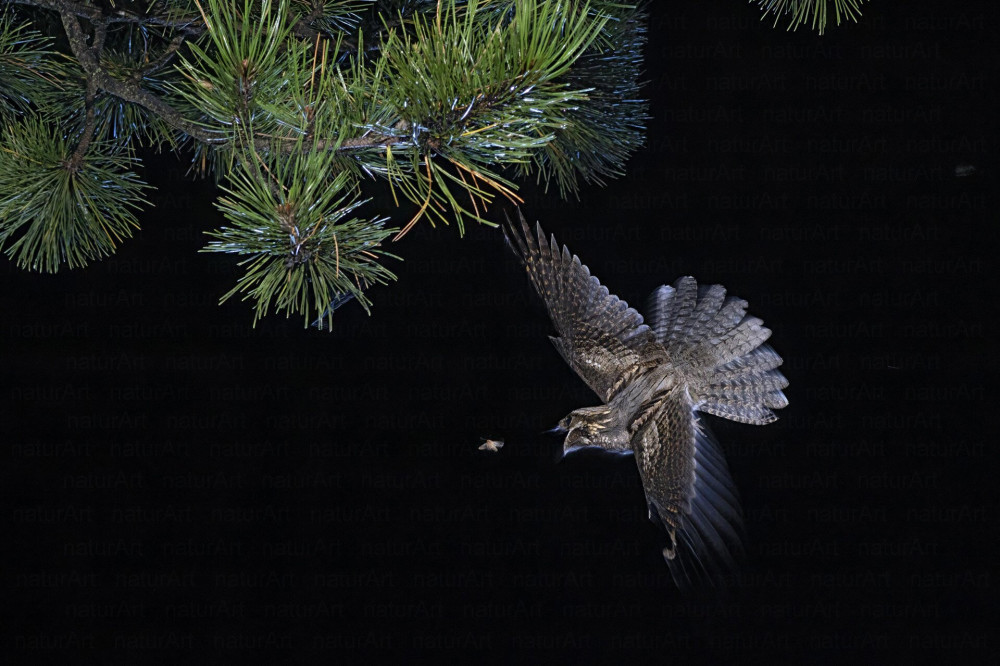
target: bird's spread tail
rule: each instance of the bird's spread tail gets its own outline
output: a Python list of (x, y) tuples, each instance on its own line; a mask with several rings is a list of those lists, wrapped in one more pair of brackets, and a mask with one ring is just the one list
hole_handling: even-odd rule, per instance
[(782, 364), (782, 358), (765, 344), (771, 333), (758, 318), (746, 315), (746, 301), (728, 295), (720, 284), (700, 288), (693, 277), (682, 277), (672, 286), (662, 286), (651, 295), (647, 322), (675, 365), (688, 375), (692, 397), (698, 410), (744, 423), (765, 424), (777, 419), (772, 410), (785, 407), (788, 402), (782, 391), (789, 383), (776, 368)]

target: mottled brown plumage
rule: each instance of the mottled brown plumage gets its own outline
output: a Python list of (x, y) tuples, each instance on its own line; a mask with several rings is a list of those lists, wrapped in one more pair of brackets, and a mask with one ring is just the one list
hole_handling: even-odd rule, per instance
[(692, 277), (681, 277), (673, 287), (661, 286), (651, 295), (648, 309), (650, 323), (601, 284), (578, 259), (552, 237), (548, 241), (538, 224), (533, 234), (522, 216), (519, 229), (513, 223), (505, 231), (549, 313), (559, 336), (551, 339), (564, 359), (600, 398), (603, 404), (574, 410), (558, 424), (566, 434), (564, 453), (589, 446), (635, 455), (647, 500), (650, 519), (664, 526), (671, 541), (663, 553), (676, 583), (682, 587), (724, 584), (742, 550), (742, 517), (739, 501), (721, 449), (701, 423), (696, 412), (704, 412), (746, 423), (767, 424), (776, 418), (772, 410), (788, 405), (782, 390), (788, 382), (776, 369), (783, 360), (764, 343), (771, 334), (758, 318), (746, 316), (746, 301), (729, 296), (721, 285), (700, 288)]

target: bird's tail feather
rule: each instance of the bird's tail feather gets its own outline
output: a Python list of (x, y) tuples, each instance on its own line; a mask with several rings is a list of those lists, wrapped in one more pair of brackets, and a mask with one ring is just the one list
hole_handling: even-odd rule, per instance
[(782, 391), (789, 383), (777, 369), (782, 363), (781, 357), (765, 344), (771, 333), (758, 318), (746, 315), (746, 301), (726, 295), (726, 291), (720, 284), (700, 288), (693, 277), (682, 277), (672, 286), (661, 286), (650, 297), (648, 324), (667, 351), (672, 362), (688, 375), (693, 399), (700, 411), (745, 423), (764, 424), (777, 419), (772, 410), (785, 407), (788, 403)]

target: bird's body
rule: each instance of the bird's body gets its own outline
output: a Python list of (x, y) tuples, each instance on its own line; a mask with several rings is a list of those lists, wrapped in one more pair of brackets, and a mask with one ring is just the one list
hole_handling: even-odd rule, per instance
[(566, 433), (564, 453), (592, 446), (619, 453), (634, 452), (647, 499), (650, 519), (664, 526), (672, 542), (663, 552), (676, 582), (681, 586), (722, 584), (742, 549), (742, 513), (722, 451), (701, 424), (697, 412), (705, 412), (746, 423), (763, 424), (775, 420), (772, 410), (788, 405), (782, 391), (788, 381), (776, 370), (782, 359), (763, 342), (771, 335), (759, 319), (745, 316), (746, 301), (727, 296), (721, 285), (700, 288), (692, 277), (679, 278), (674, 287), (662, 286), (650, 296), (648, 324), (637, 312), (608, 291), (567, 248), (547, 239), (538, 224), (533, 235), (522, 217), (519, 231), (512, 226), (507, 235), (549, 312), (559, 336), (551, 339), (565, 360), (602, 400), (601, 405), (574, 410), (561, 421), (558, 428)]
[[(605, 405), (582, 408), (571, 412), (569, 422), (560, 428), (574, 435), (567, 440), (566, 452), (589, 447), (598, 447), (614, 452), (632, 452), (632, 440), (637, 429), (643, 425), (656, 404), (656, 400), (650, 401), (650, 396), (659, 396), (683, 390), (677, 383), (669, 365), (652, 366), (642, 371), (631, 381), (622, 386)], [(580, 428), (574, 428), (573, 416), (577, 417)]]

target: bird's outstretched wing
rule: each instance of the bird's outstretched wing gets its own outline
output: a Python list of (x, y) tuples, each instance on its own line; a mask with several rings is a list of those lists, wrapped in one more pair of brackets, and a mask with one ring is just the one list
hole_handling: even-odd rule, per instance
[(509, 242), (522, 261), (535, 288), (545, 304), (559, 336), (551, 339), (566, 362), (606, 403), (626, 381), (633, 377), (660, 345), (656, 343), (653, 333), (643, 322), (642, 316), (602, 285), (567, 247), (558, 245), (553, 235), (548, 241), (538, 223), (533, 234), (521, 215), (519, 228), (512, 222), (504, 229)]
[(650, 519), (667, 529), (672, 544), (664, 550), (664, 557), (679, 589), (725, 587), (743, 553), (742, 514), (737, 494), (722, 451), (718, 444), (698, 422), (690, 396), (681, 388), (660, 397), (650, 408), (652, 415), (633, 437), (632, 443), (646, 495)]

